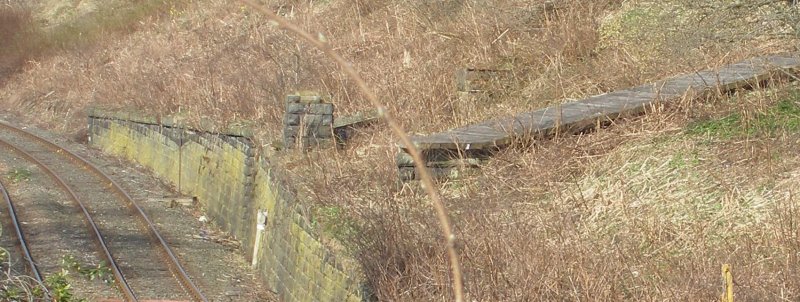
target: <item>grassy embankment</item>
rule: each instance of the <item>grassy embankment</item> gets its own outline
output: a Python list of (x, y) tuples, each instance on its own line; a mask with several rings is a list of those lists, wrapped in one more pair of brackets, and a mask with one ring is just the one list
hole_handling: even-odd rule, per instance
[[(485, 165), (480, 175), (441, 184), (460, 239), (459, 245), (470, 300), (599, 299), (709, 300), (717, 297), (720, 264), (733, 263), (738, 297), (757, 300), (796, 299), (800, 293), (796, 280), (798, 240), (794, 225), (796, 200), (791, 188), (798, 183), (797, 158), (790, 147), (797, 143), (794, 88), (778, 88), (707, 103), (680, 104), (591, 134), (507, 149)], [(320, 32), (357, 67), (403, 125), (414, 132), (432, 132), (499, 115), (521, 111), (769, 53), (798, 50), (798, 10), (776, 1), (763, 5), (733, 5), (725, 1), (666, 1), (656, 4), (640, 1), (559, 1), (555, 12), (545, 12), (540, 1), (491, 1), (482, 5), (463, 1), (426, 2), (352, 1), (290, 3), (269, 1), (272, 8), (308, 30)], [(192, 122), (208, 117), (224, 124), (246, 119), (257, 121), (265, 144), (278, 137), (284, 95), (295, 90), (317, 90), (330, 93), (340, 115), (368, 108), (350, 81), (318, 52), (277, 29), (251, 11), (225, 1), (205, 1), (138, 20), (125, 34), (105, 35), (91, 43), (39, 57), (8, 78), (0, 93), (2, 101), (53, 127), (70, 131), (82, 123), (79, 114), (85, 106), (132, 107), (156, 113), (180, 112)], [(412, 186), (395, 188), (393, 137), (381, 125), (367, 130), (344, 150), (319, 152), (275, 161), (291, 171), (294, 183), (310, 198), (308, 206), (323, 234), (334, 234), (360, 260), (378, 296), (386, 300), (439, 300), (449, 295), (449, 274), (438, 226), (422, 193)], [(459, 112), (451, 73), (464, 66), (511, 68), (516, 78), (507, 93), (469, 112)]]

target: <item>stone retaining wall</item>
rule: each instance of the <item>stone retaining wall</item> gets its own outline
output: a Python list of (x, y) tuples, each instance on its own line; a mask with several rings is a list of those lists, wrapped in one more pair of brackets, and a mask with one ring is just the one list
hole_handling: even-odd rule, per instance
[[(284, 301), (363, 301), (365, 293), (361, 276), (355, 269), (344, 268), (336, 259), (346, 259), (344, 255), (335, 255), (323, 246), (307, 224), (297, 205), (297, 197), (288, 184), (282, 183), (277, 171), (270, 166), (268, 159), (258, 155), (250, 137), (245, 132), (215, 133), (196, 131), (151, 118), (132, 114), (92, 111), (88, 118), (90, 143), (106, 152), (120, 156), (149, 168), (158, 176), (173, 183), (182, 193), (195, 196), (205, 208), (208, 216), (224, 230), (242, 242), (242, 251), (250, 261), (255, 256), (256, 271)], [(263, 232), (256, 226), (259, 212), (267, 214)], [(259, 248), (255, 248), (257, 236), (261, 236)]]

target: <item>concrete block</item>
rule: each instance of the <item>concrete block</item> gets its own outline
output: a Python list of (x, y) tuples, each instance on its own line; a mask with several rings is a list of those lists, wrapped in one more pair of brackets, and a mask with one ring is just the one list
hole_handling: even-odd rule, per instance
[(319, 127), (316, 132), (313, 136), (316, 138), (321, 139), (331, 139), (333, 136), (332, 129), (329, 127)]
[[(241, 194), (252, 194), (252, 191), (254, 187), (254, 184), (251, 182), (245, 182), (243, 186), (243, 193)], [(240, 199), (244, 200), (248, 199), (247, 196), (242, 195)], [(243, 208), (247, 207), (243, 202), (242, 208)]]
[(246, 148), (244, 148), (244, 150), (245, 154), (249, 157), (253, 157), (256, 155), (257, 151), (257, 149), (253, 144), (252, 140), (248, 140), (249, 143), (248, 144)]
[(334, 111), (334, 105), (332, 104), (310, 104), (307, 108), (306, 112), (310, 114), (325, 115), (332, 115)]
[(293, 149), (297, 147), (297, 142), (298, 144), (297, 138), (293, 136), (284, 136), (283, 141), (283, 147), (286, 149)]
[(285, 126), (284, 129), (284, 135), (290, 134), (295, 137), (299, 137), (306, 136), (309, 131), (306, 126)]
[(242, 144), (240, 140), (240, 137), (234, 136), (223, 135), (219, 135), (217, 136), (220, 141), (220, 143), (224, 142), (233, 147), (239, 149)]
[(414, 167), (414, 163), (413, 159), (411, 155), (401, 150), (397, 153), (396, 158), (396, 165), (399, 167)]
[(340, 116), (336, 118), (334, 124), (334, 128), (350, 128), (361, 127), (366, 126), (380, 120), (380, 115), (379, 117), (378, 110), (371, 110), (360, 112), (347, 116)]
[(245, 158), (244, 163), (245, 167), (254, 167), (256, 163), (254, 158), (250, 156), (245, 156)]
[(330, 115), (322, 115), (321, 125), (324, 126), (332, 126), (334, 118), (332, 114)]
[(294, 127), (284, 127), (283, 136), (284, 142), (288, 139), (293, 140), (298, 137), (299, 137), (303, 136), (298, 132), (298, 128)]
[(301, 99), (302, 98), (298, 95), (288, 95), (286, 98), (286, 102), (289, 103), (299, 103)]
[(300, 103), (287, 103), (286, 108), (286, 113), (289, 114), (301, 114), (306, 112), (307, 105)]
[(309, 95), (307, 96), (301, 96), (299, 102), (307, 104), (314, 104), (321, 103), (322, 101), (322, 97), (317, 95)]
[(322, 123), (323, 119), (323, 115), (311, 114), (307, 114), (303, 116), (302, 117), (302, 121), (301, 123), (307, 128), (315, 128), (319, 127)]
[(182, 138), (183, 144), (186, 144), (188, 142), (198, 142), (200, 139), (199, 135), (195, 132), (185, 132), (183, 135), (183, 140)]
[(302, 116), (301, 114), (293, 113), (288, 113), (284, 115), (283, 125), (295, 126), (299, 126), (301, 122), (301, 118)]

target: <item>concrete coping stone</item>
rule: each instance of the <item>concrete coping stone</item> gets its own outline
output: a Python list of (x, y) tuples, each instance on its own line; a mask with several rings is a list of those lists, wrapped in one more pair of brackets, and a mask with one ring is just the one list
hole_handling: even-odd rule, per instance
[[(211, 133), (216, 134), (251, 138), (255, 135), (251, 125), (255, 122), (247, 121), (235, 122), (224, 127), (220, 128), (218, 123), (212, 119), (207, 117), (202, 118), (196, 127), (187, 124), (184, 118), (177, 115), (160, 116), (156, 116), (144, 113), (140, 111), (126, 109), (115, 111), (95, 107), (87, 109), (87, 116), (95, 118), (108, 119), (126, 121), (144, 124), (162, 126), (173, 128), (181, 128), (193, 131)], [(202, 130), (204, 129), (215, 129), (213, 130)]]
[(352, 115), (340, 117), (335, 120), (333, 124), (333, 128), (354, 127), (365, 125), (378, 121), (380, 117), (377, 110), (374, 109), (370, 110), (358, 112)]
[(293, 103), (314, 104), (318, 104), (323, 103), (323, 97), (319, 95), (299, 95), (295, 94), (293, 95), (288, 95), (286, 98), (287, 103)]
[(139, 111), (131, 110), (123, 110), (115, 111), (92, 107), (87, 110), (87, 115), (90, 117), (94, 117), (108, 119), (113, 119), (129, 121), (146, 124), (151, 124), (158, 125), (159, 123), (158, 118), (144, 113)]

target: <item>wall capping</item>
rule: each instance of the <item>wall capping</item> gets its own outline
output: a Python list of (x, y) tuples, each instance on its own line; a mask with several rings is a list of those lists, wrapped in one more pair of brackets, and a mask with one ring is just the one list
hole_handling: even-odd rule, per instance
[[(188, 123), (186, 119), (178, 115), (172, 115), (156, 116), (148, 114), (138, 110), (123, 110), (117, 111), (102, 109), (98, 107), (92, 107), (86, 110), (88, 117), (132, 122), (150, 125), (156, 125), (166, 127), (184, 129), (199, 132), (205, 132), (215, 134), (250, 138), (254, 137), (254, 130), (250, 125), (255, 123), (248, 121), (244, 121), (240, 124), (236, 124), (221, 126), (216, 122), (208, 118), (202, 118), (197, 126)], [(205, 130), (207, 129), (215, 129), (213, 130)]]

